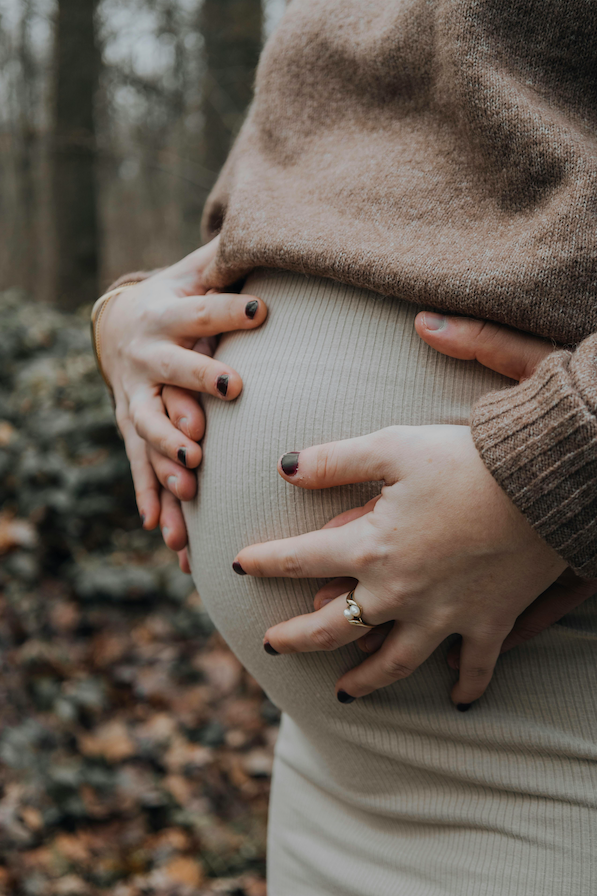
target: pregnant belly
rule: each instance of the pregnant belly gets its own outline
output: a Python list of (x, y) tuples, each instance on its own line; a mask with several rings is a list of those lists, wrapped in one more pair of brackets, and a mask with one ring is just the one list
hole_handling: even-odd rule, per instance
[[(242, 546), (316, 530), (338, 513), (360, 505), (379, 492), (379, 482), (317, 491), (302, 491), (284, 482), (275, 471), (278, 457), (286, 451), (372, 432), (389, 425), (467, 424), (471, 406), (480, 394), (510, 385), (507, 380), (477, 365), (443, 357), (427, 347), (414, 332), (416, 306), (330, 281), (284, 272), (260, 271), (251, 276), (244, 291), (261, 296), (270, 308), (267, 322), (260, 330), (226, 335), (217, 355), (241, 373), (245, 390), (233, 404), (206, 398), (207, 426), (197, 500), (185, 505), (194, 580), (205, 606), (230, 646), (275, 702), (289, 716), (278, 745), (278, 760), (315, 785), (360, 807), (411, 820), (429, 820), (427, 794), (441, 786), (453, 799), (450, 817), (454, 824), (474, 824), (474, 799), (462, 801), (458, 783), (464, 780), (484, 800), (489, 788), (501, 793), (527, 793), (583, 801), (586, 795), (578, 765), (597, 758), (595, 715), (591, 688), (574, 685), (594, 675), (596, 635), (557, 625), (524, 648), (503, 656), (488, 694), (466, 718), (455, 712), (448, 698), (454, 675), (445, 662), (445, 643), (409, 678), (345, 707), (335, 700), (334, 683), (341, 674), (364, 658), (355, 644), (333, 652), (271, 657), (262, 650), (263, 634), (270, 625), (310, 610), (321, 580), (261, 579), (236, 576), (230, 565)], [(534, 776), (535, 765), (549, 763), (549, 775)]]
[[(239, 657), (281, 707), (287, 707), (289, 696), (294, 703), (301, 686), (310, 691), (326, 689), (333, 693), (334, 678), (360, 655), (354, 646), (327, 656), (289, 657), (274, 661), (262, 651), (263, 635), (268, 626), (296, 614), (310, 611), (320, 581), (260, 580), (235, 575), (230, 567), (236, 553), (247, 544), (295, 535), (318, 528), (339, 512), (361, 505), (381, 489), (378, 482), (319, 491), (303, 491), (286, 484), (275, 471), (278, 457), (286, 451), (372, 432), (389, 425), (466, 424), (472, 403), (483, 393), (511, 383), (476, 363), (462, 362), (439, 355), (419, 339), (413, 327), (417, 306), (328, 280), (279, 271), (259, 271), (249, 279), (244, 290), (262, 297), (270, 309), (267, 321), (258, 331), (229, 334), (222, 340), (217, 356), (240, 372), (244, 382), (243, 394), (231, 404), (206, 397), (207, 426), (197, 499), (186, 506), (193, 574), (198, 590), (217, 627)], [(287, 692), (286, 668), (294, 683), (292, 696)]]

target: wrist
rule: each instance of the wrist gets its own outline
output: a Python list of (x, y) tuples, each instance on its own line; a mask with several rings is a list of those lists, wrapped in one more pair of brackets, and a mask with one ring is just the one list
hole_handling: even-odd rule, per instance
[(121, 282), (99, 298), (94, 305), (91, 314), (91, 338), (97, 367), (113, 399), (113, 391), (111, 381), (106, 363), (109, 354), (106, 350), (106, 320), (111, 311), (118, 296), (127, 289), (138, 284), (140, 280), (129, 279)]

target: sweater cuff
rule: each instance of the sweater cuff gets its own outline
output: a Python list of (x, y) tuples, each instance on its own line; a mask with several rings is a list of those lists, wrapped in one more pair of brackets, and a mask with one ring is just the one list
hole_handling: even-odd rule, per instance
[(544, 360), (532, 377), (513, 388), (483, 396), (473, 409), (471, 424), (473, 438), (484, 462), (498, 483), (543, 539), (554, 548), (580, 577), (597, 578), (597, 335), (584, 341), (576, 352), (557, 351)]

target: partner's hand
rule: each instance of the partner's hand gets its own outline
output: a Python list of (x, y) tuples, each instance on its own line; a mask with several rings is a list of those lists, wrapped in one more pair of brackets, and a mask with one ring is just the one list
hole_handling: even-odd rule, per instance
[[(559, 347), (552, 342), (493, 322), (422, 312), (415, 318), (415, 328), (421, 338), (440, 353), (463, 360), (475, 360), (487, 367), (514, 380), (522, 381), (530, 377), (543, 359)], [(568, 568), (558, 580), (534, 601), (516, 621), (515, 625), (502, 645), (501, 654), (536, 636), (597, 592), (597, 581), (582, 580)], [(384, 641), (385, 633), (382, 629), (365, 636), (358, 644), (367, 652), (372, 652)], [(448, 664), (458, 670), (461, 644), (456, 643), (448, 653)]]
[(102, 363), (115, 395), (117, 420), (131, 465), (138, 507), (146, 528), (152, 529), (160, 522), (165, 533), (166, 543), (175, 550), (182, 550), (187, 540), (179, 502), (160, 499), (159, 483), (178, 500), (190, 500), (196, 491), (196, 477), (189, 471), (200, 464), (202, 450), (197, 443), (204, 433), (204, 416), (195, 394), (205, 392), (226, 401), (236, 398), (242, 390), (242, 380), (235, 370), (212, 358), (208, 340), (224, 332), (259, 327), (265, 319), (268, 310), (259, 298), (247, 295), (206, 293), (203, 277), (217, 250), (217, 238), (208, 245), (194, 252), (174, 265), (128, 289), (110, 301), (100, 321)]
[[(503, 642), (524, 609), (562, 574), (567, 564), (543, 541), (496, 483), (476, 451), (468, 426), (447, 426), (391, 427), (366, 436), (305, 449), (280, 461), (280, 474), (292, 484), (312, 490), (359, 482), (384, 480), (382, 493), (362, 514), (344, 525), (243, 549), (236, 559), (246, 573), (258, 576), (321, 577), (345, 575), (359, 580), (354, 597), (363, 609), (363, 618), (373, 626), (394, 623), (380, 650), (340, 678), (336, 689), (357, 698), (411, 674), (451, 632), (463, 635), (459, 680), (451, 693), (455, 704), (468, 704), (482, 695), (488, 685)], [(344, 616), (344, 594), (317, 611), (274, 626), (264, 637), (278, 653), (331, 650), (360, 638), (363, 630), (349, 625)]]

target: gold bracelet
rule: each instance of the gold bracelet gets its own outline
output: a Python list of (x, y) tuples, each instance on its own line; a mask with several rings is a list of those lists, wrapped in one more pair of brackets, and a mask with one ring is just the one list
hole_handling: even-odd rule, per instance
[(101, 375), (110, 393), (113, 400), (114, 398), (113, 391), (110, 383), (103, 369), (101, 361), (101, 353), (99, 335), (99, 327), (102, 315), (109, 301), (126, 289), (144, 281), (140, 280), (131, 280), (123, 283), (104, 294), (95, 302), (91, 312), (91, 338), (96, 364)]

